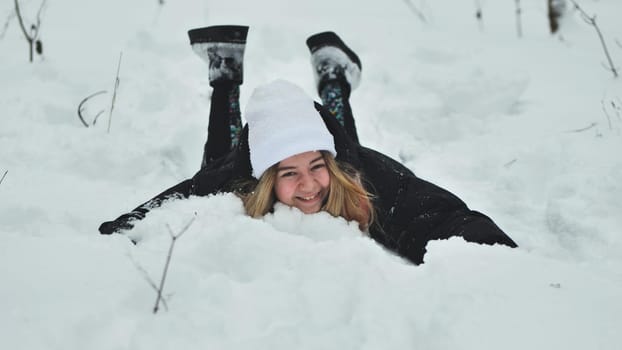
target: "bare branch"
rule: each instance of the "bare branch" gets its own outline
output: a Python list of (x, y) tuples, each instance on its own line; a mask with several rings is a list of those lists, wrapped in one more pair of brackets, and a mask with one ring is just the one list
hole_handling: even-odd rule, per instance
[(480, 1), (478, 0), (475, 1), (476, 11), (475, 16), (479, 24), (479, 27), (480, 31), (483, 31), (483, 13)]
[(573, 4), (575, 9), (580, 12), (581, 15), (583, 20), (587, 22), (586, 23), (593, 25), (595, 22), (596, 16), (589, 16), (578, 4), (575, 0), (570, 0)]
[[(148, 272), (134, 259), (132, 255), (128, 254), (128, 257), (132, 262), (135, 267), (141, 274), (141, 275), (146, 282), (151, 286), (154, 291), (158, 292), (158, 288), (154, 281), (150, 278)], [(161, 302), (167, 312), (168, 310), (168, 306), (164, 298), (162, 298)]]
[(8, 172), (8, 170), (6, 170), (3, 175), (1, 179), (0, 177), (0, 184), (2, 183)]
[(11, 11), (7, 17), (1, 33), (0, 34), (0, 39), (4, 38), (5, 35), (8, 29), (10, 23), (12, 19), (16, 17), (16, 13), (15, 11)]
[(25, 27), (23, 19), (21, 13), (18, 0), (14, 0), (15, 6), (15, 11), (18, 18), (19, 23), (23, 33), (27, 40), (30, 41), (32, 40), (28, 34)]
[(17, 18), (19, 22), (19, 26), (22, 30), (22, 33), (24, 33), (24, 36), (29, 43), (31, 43), (33, 39), (30, 36), (26, 30), (26, 25), (24, 24), (24, 20), (22, 16), (22, 13), (19, 7), (19, 1), (15, 0), (15, 13), (17, 14)]
[(521, 16), (522, 10), (520, 6), (520, 0), (515, 0), (515, 4), (516, 8), (515, 7), (516, 20), (517, 34), (520, 39), (522, 36), (522, 27)]
[(42, 0), (41, 4), (37, 12), (36, 19), (37, 17), (37, 23), (39, 24), (40, 22), (41, 16), (47, 4), (47, 0)]
[[(83, 106), (89, 99), (98, 95), (106, 93), (106, 92), (107, 91), (103, 90), (92, 94), (83, 99), (78, 106), (78, 110), (77, 110), (79, 118), (85, 127), (89, 127), (88, 123), (85, 120), (82, 115), (82, 108)], [(94, 125), (97, 118), (103, 111), (99, 113), (98, 113), (93, 123)]]
[(46, 4), (46, 0), (42, 0), (42, 2), (37, 13), (36, 18), (36, 30), (33, 40), (35, 40), (37, 39), (40, 32), (41, 24), (41, 15), (44, 8)]
[(102, 110), (98, 112), (94, 118), (93, 121), (92, 125), (95, 125), (99, 117), (99, 116), (103, 114), (105, 110)]
[[(609, 130), (613, 130), (612, 117), (609, 111), (613, 111), (618, 121), (622, 122), (622, 102), (618, 96), (614, 99), (611, 99), (607, 104), (605, 100), (601, 100), (601, 106), (604, 113), (607, 118)], [(616, 99), (618, 103), (616, 105)]]
[(109, 134), (110, 130), (111, 124), (111, 119), (115, 103), (117, 90), (120, 82), (119, 77), (120, 68), (122, 56), (122, 52), (120, 52), (120, 56), (119, 57), (117, 71), (114, 88), (113, 95), (112, 97), (110, 110), (108, 123), (108, 127), (107, 131)]
[(168, 253), (162, 277), (158, 291), (155, 305), (153, 309), (153, 314), (157, 313), (159, 306), (160, 301), (162, 298), (162, 293), (167, 274), (168, 269), (172, 255), (173, 249), (177, 239), (185, 233), (196, 218), (196, 215), (186, 224), (178, 234), (174, 234), (174, 233), (168, 224), (166, 225), (168, 230), (171, 237), (171, 242)]
[(612, 127), (611, 118), (609, 112), (608, 112), (606, 107), (604, 101), (601, 101), (601, 106), (604, 113), (607, 118), (609, 129), (610, 130), (614, 129)]
[(421, 11), (409, 0), (404, 0), (404, 1), (412, 12), (423, 22), (426, 23), (427, 21), (425, 17)]
[(613, 73), (614, 77), (618, 78), (618, 73), (616, 68), (610, 55), (605, 43), (604, 38), (599, 28), (596, 24), (595, 21), (595, 16), (594, 19), (594, 27), (598, 34), (600, 40), (603, 47), (604, 52), (608, 61), (609, 66), (608, 69)]
[(579, 11), (582, 17), (586, 22), (594, 27), (597, 33), (604, 51), (606, 57), (609, 65), (610, 66), (606, 68), (613, 73), (614, 77), (617, 78), (618, 74), (617, 70), (610, 55), (605, 42), (604, 38), (600, 29), (596, 22), (596, 14), (590, 17), (578, 4), (575, 0), (570, 0), (574, 5), (575, 9)]
[(513, 159), (505, 164), (504, 165), (505, 168), (509, 168), (511, 166), (516, 162), (517, 162), (517, 161), (516, 157), (515, 159)]
[[(21, 28), (25, 38), (29, 45), (29, 57), (31, 63), (33, 60), (33, 51), (35, 42), (39, 35), (41, 23), (41, 14), (43, 10), (45, 4), (45, 0), (43, 0), (37, 14), (36, 24), (31, 24), (30, 29), (31, 33), (29, 35), (26, 29), (26, 25), (24, 23), (23, 17), (20, 9), (18, 0), (14, 0), (15, 7), (15, 11), (19, 21), (20, 27)], [(42, 48), (41, 43), (38, 43), (38, 46)]]
[(616, 99), (618, 102), (617, 106), (615, 102), (615, 101), (612, 100), (611, 103), (612, 107), (616, 113), (616, 118), (617, 116), (618, 120), (622, 121), (622, 115), (621, 117), (622, 111), (622, 101), (618, 96)]
[(185, 233), (196, 218), (196, 216), (195, 216), (187, 223), (177, 235), (174, 234), (170, 226), (167, 223), (167, 227), (172, 239), (176, 239), (178, 238)]
[(589, 126), (582, 128), (573, 130), (569, 130), (568, 133), (577, 133), (581, 132), (586, 131), (596, 126), (598, 124), (594, 122), (589, 125)]

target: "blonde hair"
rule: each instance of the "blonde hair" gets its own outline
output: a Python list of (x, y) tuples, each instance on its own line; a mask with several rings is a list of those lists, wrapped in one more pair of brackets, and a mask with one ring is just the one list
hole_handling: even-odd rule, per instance
[[(336, 161), (330, 152), (321, 151), (324, 160), (330, 177), (329, 193), (326, 202), (321, 209), (336, 217), (340, 216), (349, 221), (358, 221), (360, 231), (365, 232), (373, 222), (375, 216), (371, 200), (371, 196), (363, 187), (360, 174), (351, 167)], [(256, 183), (253, 190), (246, 194), (239, 194), (243, 201), (245, 210), (248, 215), (255, 218), (263, 216), (270, 212), (277, 200), (274, 191), (277, 175), (278, 163), (266, 170)]]

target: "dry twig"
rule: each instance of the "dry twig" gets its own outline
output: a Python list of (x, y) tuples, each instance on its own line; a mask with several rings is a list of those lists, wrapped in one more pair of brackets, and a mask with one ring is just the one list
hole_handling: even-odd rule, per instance
[(37, 13), (36, 20), (36, 24), (31, 24), (30, 29), (30, 35), (28, 32), (24, 23), (23, 17), (20, 9), (18, 0), (14, 0), (15, 8), (15, 12), (18, 18), (19, 23), (25, 38), (29, 44), (30, 53), (29, 57), (31, 62), (33, 62), (33, 51), (36, 46), (37, 53), (42, 54), (42, 44), (39, 39), (39, 35), (41, 26), (41, 14), (47, 0), (43, 0), (39, 9)]
[(162, 298), (162, 293), (167, 274), (168, 269), (172, 255), (173, 249), (177, 239), (181, 237), (185, 233), (197, 217), (193, 217), (182, 229), (178, 234), (174, 234), (173, 231), (167, 223), (167, 228), (169, 232), (171, 238), (171, 242), (168, 253), (162, 277), (159, 288), (157, 290), (157, 296), (155, 304), (153, 311), (154, 315), (159, 309), (159, 305)]
[[(615, 113), (615, 115), (619, 121), (622, 121), (622, 103), (618, 97), (618, 105), (613, 99), (609, 102), (611, 110)], [(613, 130), (612, 118), (609, 112), (606, 104), (604, 100), (601, 101), (601, 106), (606, 117), (608, 122), (609, 130)]]
[(571, 130), (567, 131), (570, 133), (577, 133), (586, 131), (596, 126), (598, 124), (594, 122), (589, 125), (583, 128)]
[[(129, 259), (130, 259), (135, 267), (141, 274), (141, 275), (146, 282), (151, 286), (154, 291), (158, 292), (158, 288), (154, 281), (150, 278), (148, 272), (132, 257), (129, 253), (128, 255)], [(163, 299), (162, 297), (161, 302), (164, 307), (167, 312), (168, 310), (168, 306), (164, 298)]]
[(581, 8), (575, 0), (570, 0), (573, 4), (575, 8), (579, 11), (584, 21), (594, 27), (598, 35), (606, 57), (608, 61), (609, 67), (605, 67), (612, 72), (615, 78), (619, 76), (616, 68), (610, 55), (608, 50), (603, 36), (601, 31), (596, 22), (596, 15), (590, 16)]
[(476, 8), (476, 11), (475, 16), (478, 22), (480, 31), (483, 31), (483, 13), (480, 1), (478, 0), (476, 0), (475, 4)]
[(404, 1), (412, 12), (423, 22), (426, 23), (427, 21), (425, 17), (421, 11), (409, 0), (404, 0)]
[(122, 56), (122, 52), (121, 51), (119, 58), (116, 77), (115, 82), (113, 94), (111, 102), (108, 124), (107, 132), (109, 133), (110, 131), (111, 123), (111, 119), (115, 103), (117, 90), (120, 82), (119, 75)]
[[(77, 112), (80, 120), (84, 126), (88, 128), (89, 126), (87, 122), (85, 120), (82, 114), (83, 108), (82, 108), (85, 103), (90, 99), (98, 95), (106, 93), (106, 92), (107, 91), (103, 90), (92, 94), (83, 99), (78, 106)], [(97, 119), (104, 111), (102, 109), (96, 116), (92, 124), (94, 125), (95, 124)]]
[(505, 168), (509, 168), (511, 166), (518, 161), (517, 160), (516, 158), (514, 159), (513, 159), (505, 164), (504, 165)]
[(12, 19), (16, 16), (16, 12), (15, 11), (11, 11), (7, 17), (1, 33), (0, 34), (0, 39), (4, 38), (5, 35), (8, 29), (10, 23)]
[(515, 0), (515, 8), (516, 20), (517, 34), (520, 39), (522, 36), (522, 25), (521, 18), (522, 10), (520, 6), (520, 0)]
[(8, 172), (8, 170), (6, 170), (3, 175), (1, 179), (0, 177), (0, 184), (2, 183)]

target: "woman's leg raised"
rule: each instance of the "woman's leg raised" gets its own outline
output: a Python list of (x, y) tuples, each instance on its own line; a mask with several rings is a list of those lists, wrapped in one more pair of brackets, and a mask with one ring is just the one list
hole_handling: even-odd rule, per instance
[(205, 61), (209, 64), (209, 76), (210, 84), (213, 88), (208, 128), (208, 134), (204, 149), (201, 167), (204, 167), (212, 161), (221, 157), (237, 146), (242, 128), (239, 100), (240, 86), (243, 81), (243, 58), (248, 26), (211, 26), (190, 30), (188, 33), (193, 50)]
[(357, 55), (333, 32), (323, 32), (311, 36), (307, 40), (307, 45), (311, 53), (311, 60), (317, 89), (323, 104), (335, 117), (344, 128), (351, 139), (358, 143), (358, 137), (355, 122), (349, 100), (351, 91), (359, 85), (361, 70), (361, 64)]
[(211, 98), (211, 103), (208, 128), (208, 134), (204, 149), (201, 166), (204, 167), (212, 161), (225, 155), (239, 143), (239, 136), (242, 128), (239, 101), (239, 85), (231, 84), (223, 85), (215, 85)]

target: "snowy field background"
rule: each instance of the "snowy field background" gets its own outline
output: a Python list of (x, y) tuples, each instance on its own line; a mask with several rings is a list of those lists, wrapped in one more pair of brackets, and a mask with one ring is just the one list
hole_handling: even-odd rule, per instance
[[(28, 64), (28, 48), (8, 0), (0, 6), (0, 20), (11, 19), (0, 35), (0, 176), (8, 171), (0, 186), (0, 348), (5, 349), (559, 349), (618, 349), (622, 341), (622, 156), (622, 82), (603, 68), (605, 58), (595, 32), (571, 9), (562, 26), (562, 38), (548, 34), (545, 0), (522, 0), (523, 38), (516, 38), (514, 1), (482, 1), (483, 26), (474, 19), (475, 2), (454, 0), (412, 1), (428, 19), (423, 24), (402, 1), (220, 1), (180, 0), (158, 5), (156, 0), (110, 1), (48, 0), (42, 18), (43, 56)], [(282, 206), (261, 221), (244, 216), (240, 201), (230, 194), (174, 202), (154, 211), (130, 233), (143, 241), (135, 247), (125, 235), (99, 236), (97, 228), (102, 221), (113, 219), (168, 187), (192, 176), (199, 167), (209, 108), (208, 67), (190, 50), (186, 30), (213, 24), (250, 24), (241, 99), (244, 106), (254, 86), (283, 77), (315, 94), (305, 39), (317, 31), (334, 30), (362, 57), (363, 81), (351, 98), (362, 142), (408, 164), (418, 175), (458, 194), (470, 207), (490, 215), (521, 247), (517, 249), (472, 245), (458, 239), (430, 243), (425, 265), (413, 266), (359, 235), (355, 226), (322, 213), (308, 217)], [(616, 65), (622, 66), (622, 3), (615, 0), (581, 0), (580, 5), (598, 20)], [(195, 221), (177, 242), (165, 288), (168, 311), (151, 314), (156, 295), (144, 274), (159, 282), (170, 240), (166, 224), (177, 232), (194, 217)], [(85, 129), (76, 115), (77, 106), (84, 97), (99, 90), (109, 91), (90, 100), (83, 111), (89, 122), (101, 110), (106, 110), (95, 125)], [(109, 110), (120, 51), (123, 55), (111, 130), (107, 132)], [(27, 23), (32, 23), (40, 1), (24, 0), (22, 6)]]

